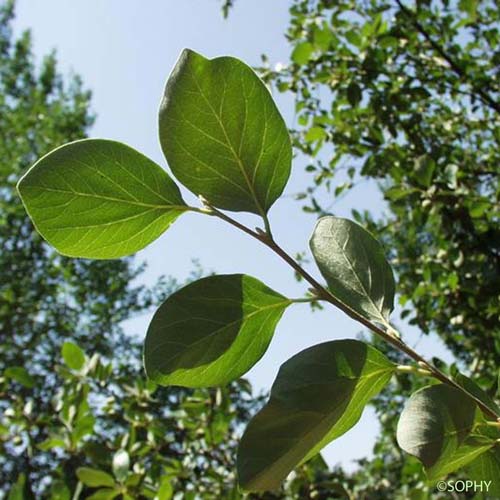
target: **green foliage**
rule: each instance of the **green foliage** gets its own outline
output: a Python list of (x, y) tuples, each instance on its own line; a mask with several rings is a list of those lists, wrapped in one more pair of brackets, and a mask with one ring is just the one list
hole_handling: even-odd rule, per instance
[[(176, 176), (196, 192), (204, 178), (203, 168), (216, 169), (223, 182), (203, 185), (202, 209), (185, 208), (220, 218), (267, 245), (313, 286), (315, 298), (305, 298), (298, 301), (325, 300), (340, 308), (426, 368), (425, 373), (446, 384), (438, 386), (457, 390), (474, 416), (481, 409), (487, 416), (499, 416), (483, 400), (468, 392), (466, 385), (454, 382), (401, 341), (387, 320), (393, 305), (394, 278), (381, 246), (364, 228), (344, 219), (325, 217), (319, 221), (311, 241), (313, 254), (329, 286), (328, 291), (297, 264), (273, 239), (267, 214), (268, 204), (267, 189), (263, 204), (257, 180), (272, 178), (283, 167), (262, 161), (268, 123), (272, 131), (276, 121), (283, 125), (281, 116), (267, 115), (269, 95), (257, 78), (242, 62), (229, 57), (210, 61), (190, 51), (184, 51), (168, 82), (160, 111), (160, 132), (163, 148)], [(388, 382), (396, 367), (374, 348), (355, 341), (343, 341), (316, 346), (297, 355), (284, 365), (273, 388), (270, 401), (250, 424), (242, 440), (238, 457), (238, 480), (243, 488), (252, 491), (276, 489), (293, 467), (313, 456), (327, 443), (345, 432), (357, 422), (363, 408)], [(274, 292), (253, 278), (241, 275), (208, 277), (191, 284), (173, 295), (158, 310), (149, 328), (144, 353), (146, 372), (159, 383), (201, 387), (226, 383), (245, 373), (264, 353), (282, 313), (292, 301)], [(453, 401), (442, 397), (435, 408), (420, 399), (435, 387), (415, 393), (402, 417), (398, 436), (403, 448), (418, 456), (434, 477), (452, 471), (488, 450), (483, 442), (468, 440), (466, 453), (452, 440), (457, 438), (457, 427), (449, 428), (448, 416), (454, 413)], [(261, 215), (266, 229), (254, 231), (218, 210), (217, 206), (234, 210), (247, 210)], [(212, 143), (233, 151), (235, 161), (218, 163), (209, 151)], [(252, 178), (257, 184), (247, 183), (248, 190), (229, 190), (228, 178), (248, 182), (246, 164), (253, 166)], [(252, 83), (252, 92), (260, 88), (266, 97), (251, 100), (245, 89), (247, 77)], [(213, 119), (193, 127), (191, 120), (199, 119), (201, 105)], [(429, 426), (416, 427), (411, 424), (421, 419), (421, 406), (428, 411)], [(246, 148), (247, 138), (263, 137), (258, 149)], [(39, 183), (45, 187), (50, 184), (50, 172), (41, 171)], [(276, 141), (291, 154), (290, 142), (281, 140), (279, 129)], [(83, 414), (85, 425), (94, 425), (85, 406)], [(58, 203), (49, 197), (43, 210), (55, 208)], [(285, 176), (272, 200), (282, 191), (288, 174), (288, 164)], [(236, 130), (239, 143), (237, 154), (231, 138)], [(244, 92), (234, 91), (236, 74)], [(188, 159), (201, 159), (200, 166), (193, 168)], [(430, 451), (414, 446), (426, 440)], [(444, 442), (443, 449), (434, 450), (436, 440)], [(80, 169), (81, 182), (85, 183), (87, 171)], [(126, 476), (125, 466), (115, 475)], [(423, 436), (430, 425), (433, 435)], [(419, 368), (403, 367), (417, 374)], [(445, 424), (434, 425), (440, 416)], [(138, 198), (141, 190), (129, 194)], [(207, 199), (206, 194), (216, 201), (214, 205)], [(265, 117), (258, 122), (250, 116)]]
[[(86, 356), (84, 365), (77, 371), (70, 369), (63, 357), (64, 364), (57, 362), (53, 368), (58, 385), (48, 392), (49, 408), (43, 412), (27, 405), (22, 395), (13, 397), (11, 411), (4, 413), (2, 422), (7, 428), (1, 433), (4, 440), (43, 428), (43, 435), (33, 435), (30, 466), (28, 472), (29, 490), (35, 493), (36, 498), (56, 498), (44, 484), (49, 484), (57, 491), (67, 490), (69, 496), (80, 490), (80, 499), (96, 495), (98, 499), (108, 494), (128, 495), (132, 498), (151, 498), (170, 489), (172, 493), (190, 491), (205, 498), (220, 498), (234, 490), (234, 461), (231, 456), (235, 449), (237, 428), (247, 419), (254, 404), (249, 398), (249, 385), (243, 380), (223, 389), (191, 392), (162, 389), (141, 377), (139, 365), (132, 360), (140, 356), (139, 345), (129, 345), (126, 357), (116, 356), (112, 363), (98, 355)], [(43, 468), (38, 460), (48, 461), (49, 469)], [(43, 482), (38, 481), (35, 470), (43, 474)], [(2, 391), (10, 386), (2, 385)]]
[(170, 296), (158, 309), (148, 329), (144, 350), (144, 363), (147, 375), (157, 383), (195, 387), (215, 386), (229, 383), (248, 371), (264, 354), (272, 338), (276, 326), (284, 311), (292, 301), (273, 291), (256, 279), (245, 275), (218, 275), (204, 278), (189, 285)]
[(68, 367), (74, 370), (81, 370), (85, 364), (86, 359), (83, 351), (75, 344), (71, 342), (65, 342), (62, 347), (62, 355), (65, 362)]
[(148, 245), (167, 229), (176, 218), (187, 209), (178, 188), (158, 165), (128, 146), (114, 141), (94, 139), (87, 139), (62, 146), (40, 159), (19, 182), (18, 189), (28, 212), (40, 234), (62, 254), (75, 257), (100, 258), (116, 258), (132, 254)]
[(160, 142), (172, 172), (181, 183), (197, 195), (201, 195), (216, 207), (236, 211), (248, 211), (264, 216), (282, 192), (289, 176), (292, 150), (287, 128), (268, 90), (251, 68), (235, 58), (225, 57), (209, 60), (191, 50), (184, 50), (167, 83), (160, 108), (159, 124)]
[[(293, 0), (286, 36), (290, 43), (290, 62), (274, 72), (269, 66), (262, 69), (263, 78), (282, 92), (290, 92), (295, 104), (294, 146), (306, 156), (310, 180), (297, 195), (306, 211), (322, 215), (337, 210), (338, 204), (362, 185), (378, 185), (384, 198), (384, 214), (376, 216), (357, 203), (352, 216), (384, 244), (397, 277), (401, 317), (424, 333), (437, 334), (455, 356), (457, 364), (491, 400), (498, 390), (498, 362), (500, 354), (499, 303), (500, 284), (499, 249), (499, 120), (498, 52), (500, 12), (496, 1), (409, 1)], [(415, 492), (433, 499), (439, 496), (433, 485), (427, 484), (414, 459), (402, 456), (393, 437), (406, 395), (422, 386), (416, 378), (398, 374), (398, 385), (385, 390), (374, 401), (383, 428), (374, 449), (375, 459), (360, 461), (360, 471), (347, 475), (356, 499), (410, 498)], [(314, 51), (306, 63), (296, 63), (292, 54), (305, 43), (313, 44)], [(443, 370), (449, 368), (436, 359)]]
[[(119, 497), (126, 499), (158, 498), (169, 499), (177, 494), (189, 498), (231, 498), (235, 496), (234, 461), (237, 432), (259, 399), (251, 400), (249, 384), (242, 380), (224, 389), (192, 391), (159, 388), (145, 381), (140, 363), (141, 349), (121, 328), (122, 322), (163, 301), (180, 283), (165, 277), (152, 289), (130, 285), (144, 268), (135, 266), (131, 259), (96, 261), (64, 258), (58, 254), (35, 232), (15, 191), (15, 185), (27, 168), (63, 142), (81, 140), (94, 119), (89, 113), (89, 94), (78, 79), (65, 79), (59, 74), (54, 54), (46, 57), (39, 68), (34, 65), (29, 31), (15, 39), (11, 34), (12, 2), (0, 2), (0, 174), (2, 181), (0, 192), (0, 391), (0, 497), (15, 500), (47, 499), (62, 500)], [(113, 477), (113, 486), (91, 488), (81, 483), (76, 472), (82, 467), (96, 470)], [(114, 458), (124, 451), (130, 456), (130, 467), (125, 471)]]
[(392, 270), (386, 260), (381, 246), (369, 233), (356, 223), (346, 219), (331, 216), (327, 216), (319, 219), (310, 241), (311, 250), (317, 264), (328, 285), (330, 291), (347, 306), (370, 320), (384, 324), (388, 324), (390, 314), (393, 308), (395, 285)]
[(424, 464), (429, 480), (435, 480), (458, 468), (463, 466), (495, 445), (495, 440), (479, 434), (471, 436), (475, 423), (481, 425), (481, 418), (473, 401), (457, 389), (441, 384), (425, 387), (414, 393), (407, 403), (398, 424), (397, 437), (399, 445), (406, 451), (415, 456)]
[(6, 368), (3, 374), (6, 378), (15, 381), (27, 388), (32, 388), (35, 384), (35, 380), (28, 372), (25, 368), (17, 366), (13, 366)]
[(453, 374), (453, 378), (458, 384), (484, 403), (491, 411), (496, 413), (500, 413), (500, 408), (496, 401), (487, 393), (475, 382), (470, 378), (457, 371), (457, 372)]
[(92, 487), (108, 486), (113, 487), (115, 483), (113, 477), (106, 472), (86, 467), (79, 467), (76, 472), (78, 478), (84, 485)]
[[(437, 0), (414, 2), (371, 0), (367, 2), (316, 0), (293, 0), (286, 37), (290, 42), (290, 63), (277, 72), (265, 67), (262, 75), (281, 91), (293, 93), (298, 124), (293, 131), (294, 146), (308, 157), (310, 182), (297, 197), (306, 200), (304, 209), (321, 214), (336, 209), (336, 203), (352, 189), (369, 181), (379, 186), (388, 210), (374, 221), (373, 214), (359, 209), (354, 214), (388, 249), (397, 276), (403, 317), (426, 333), (436, 332), (459, 360), (489, 373), (484, 387), (491, 392), (500, 353), (499, 307), (500, 277), (498, 259), (500, 245), (499, 220), (499, 133), (500, 89), (498, 82), (499, 9), (497, 1), (452, 2)], [(315, 49), (307, 61), (295, 61), (294, 52), (308, 43)]]
[[(500, 473), (500, 450), (498, 446), (482, 454), (467, 466), (466, 471), (473, 480), (478, 481), (485, 480), (482, 478), (498, 478)], [(500, 486), (497, 481), (493, 480), (489, 492), (493, 498), (500, 496)]]
[(274, 490), (298, 464), (312, 457), (328, 443), (346, 432), (358, 421), (367, 402), (388, 383), (396, 367), (381, 353), (367, 344), (353, 340), (340, 340), (317, 345), (303, 351), (290, 359), (281, 368), (272, 388), (269, 401), (264, 407), (250, 422), (241, 440), (238, 455), (238, 471), (240, 483), (243, 488), (254, 491)]
[[(393, 275), (382, 248), (366, 229), (345, 219), (326, 217), (319, 221), (311, 241), (312, 252), (329, 288), (324, 287), (283, 250), (273, 237), (267, 211), (284, 189), (289, 173), (292, 150), (284, 122), (263, 83), (244, 63), (228, 56), (211, 60), (186, 49), (168, 80), (160, 109), (160, 142), (175, 178), (200, 197), (203, 206), (183, 208), (225, 221), (270, 248), (311, 286), (311, 295), (290, 301), (251, 277), (239, 275), (207, 277), (185, 287), (166, 300), (153, 319), (148, 334), (144, 354), (147, 372), (156, 382), (201, 387), (226, 383), (244, 374), (263, 355), (285, 308), (293, 302), (324, 302), (336, 306), (416, 363), (409, 366), (398, 366), (370, 344), (345, 339), (308, 348), (284, 364), (273, 387), (270, 400), (249, 424), (241, 442), (238, 458), (238, 483), (249, 492), (276, 489), (294, 467), (314, 457), (326, 443), (348, 431), (359, 419), (366, 404), (382, 390), (396, 372), (429, 377), (440, 383), (415, 393), (402, 416), (397, 436), (403, 448), (417, 456), (429, 470), (430, 477), (439, 477), (481, 457), (499, 443), (498, 412), (470, 383), (458, 382), (419, 355), (402, 340), (388, 320), (393, 304), (395, 288)], [(165, 488), (167, 497), (171, 489), (157, 478), (171, 469), (149, 444), (149, 433), (156, 427), (164, 438), (166, 414), (157, 413), (151, 418), (142, 410), (134, 418), (146, 420), (148, 446), (136, 448), (137, 434), (130, 430), (113, 440), (112, 476), (89, 473), (82, 481), (101, 488), (93, 498), (114, 497), (117, 490), (125, 498), (144, 495), (152, 482), (153, 495)], [(79, 387), (69, 386), (73, 393), (64, 399), (59, 418), (73, 431), (63, 440), (66, 446), (75, 447), (97, 427), (85, 387), (78, 407), (74, 401)], [(302, 44), (295, 54), (296, 64), (308, 64), (331, 45), (327, 24), (314, 37), (314, 46)], [(201, 430), (213, 450), (237, 424), (221, 414)], [(78, 151), (71, 156), (70, 171), (79, 172), (78, 192), (85, 183), (93, 187), (94, 173), (85, 159), (85, 152)], [(360, 35), (350, 34), (346, 39), (356, 47), (363, 47), (364, 39), (386, 32), (381, 15), (374, 24), (366, 27)], [(218, 209), (250, 212), (261, 216), (264, 229), (249, 228)], [(351, 83), (346, 98), (350, 109), (363, 106), (364, 91)], [(428, 184), (435, 174), (432, 163), (420, 163), (416, 172), (419, 185)], [(50, 169), (38, 169), (33, 189), (50, 188), (52, 181)], [(235, 484), (229, 491), (222, 477), (217, 492), (209, 479), (205, 495), (238, 495)], [(125, 185), (129, 199), (143, 200), (144, 185), (133, 183)], [(384, 143), (383, 129), (376, 127), (366, 141), (372, 145)], [(308, 140), (320, 143), (329, 136), (317, 132), (324, 124), (317, 121)], [(446, 166), (448, 187), (458, 183), (458, 169)], [(43, 212), (57, 209), (59, 200), (50, 195), (44, 199)], [(195, 401), (188, 407), (202, 413), (210, 412), (214, 405)], [(114, 243), (126, 240), (130, 229), (117, 225)], [(156, 389), (153, 381), (137, 383), (151, 398)], [(151, 468), (131, 468), (131, 463), (151, 459)], [(189, 490), (197, 493), (204, 484), (198, 477)], [(97, 360), (87, 371), (102, 377)], [(131, 172), (131, 158), (124, 155), (122, 167)], [(105, 258), (99, 238), (95, 245), (100, 256)], [(104, 211), (98, 207), (93, 215), (98, 221)], [(168, 188), (176, 192), (169, 177), (165, 177)], [(471, 435), (476, 424), (486, 429)], [(154, 238), (127, 249), (131, 252)], [(107, 181), (98, 182), (100, 187), (111, 188)], [(142, 470), (148, 479), (136, 481)], [(149, 174), (142, 171), (140, 179), (148, 179)], [(157, 165), (144, 166), (158, 172)], [(24, 179), (19, 186), (25, 196)], [(162, 189), (160, 178), (155, 194)], [(176, 469), (176, 481), (183, 475)], [(370, 67), (375, 72), (378, 60)]]

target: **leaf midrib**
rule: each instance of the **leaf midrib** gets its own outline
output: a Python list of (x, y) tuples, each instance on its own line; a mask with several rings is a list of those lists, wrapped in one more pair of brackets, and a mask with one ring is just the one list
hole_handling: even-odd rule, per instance
[[(235, 150), (230, 140), (223, 122), (202, 90), (202, 89), (198, 82), (194, 69), (190, 65), (191, 74), (201, 96), (206, 103), (216, 119), (224, 134), (227, 143), (227, 147), (230, 149), (243, 176), (247, 185), (249, 192), (258, 210), (262, 217), (265, 217), (265, 212), (258, 199), (255, 191), (242, 162)], [(224, 87), (221, 102), (221, 106), (225, 99), (226, 82), (224, 79)]]
[(188, 205), (182, 205), (156, 204), (136, 201), (127, 199), (123, 199), (109, 196), (86, 193), (72, 190), (68, 190), (53, 188), (28, 185), (24, 187), (42, 191), (56, 192), (68, 195), (75, 195), (81, 197), (91, 198), (100, 200), (104, 200), (131, 205), (164, 210), (167, 209), (185, 211), (189, 210)]
[[(345, 247), (340, 245), (335, 236), (333, 232), (330, 231), (331, 237), (339, 249), (341, 254), (348, 265), (360, 286), (365, 295), (368, 299), (372, 306), (378, 314), (377, 315), (379, 319), (381, 319), (384, 324), (386, 324), (386, 319), (378, 308), (359, 277), (352, 264), (345, 251)], [(348, 243), (350, 236), (350, 227), (347, 231), (347, 236), (346, 243)], [(368, 271), (371, 273), (371, 270)]]

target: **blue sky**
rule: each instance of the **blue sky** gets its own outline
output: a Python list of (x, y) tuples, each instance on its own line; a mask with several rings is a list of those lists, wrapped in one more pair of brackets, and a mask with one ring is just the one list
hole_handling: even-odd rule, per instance
[[(272, 64), (288, 61), (289, 49), (284, 34), (288, 18), (289, 0), (238, 0), (228, 20), (224, 21), (217, 0), (150, 0), (143, 2), (128, 0), (18, 0), (16, 30), (32, 28), (37, 58), (56, 48), (62, 71), (80, 73), (86, 86), (93, 91), (93, 108), (98, 117), (90, 136), (110, 138), (128, 143), (166, 168), (157, 137), (157, 111), (165, 81), (181, 50), (187, 46), (209, 57), (226, 54), (238, 57), (252, 65), (259, 65), (261, 54), (266, 53)], [(303, 293), (305, 287), (296, 282), (290, 269), (259, 244), (214, 218), (187, 213), (169, 231), (136, 257), (148, 263), (148, 270), (140, 280), (151, 284), (160, 274), (171, 274), (182, 279), (189, 274), (193, 258), (199, 259), (204, 268), (221, 273), (241, 272), (253, 275), (283, 294), (295, 297)], [(333, 308), (312, 314), (305, 303), (289, 309), (280, 323), (270, 349), (261, 361), (248, 375), (256, 390), (269, 389), (281, 363), (300, 350), (322, 341), (356, 336), (362, 328)], [(291, 254), (305, 249), (316, 218), (303, 212), (291, 195), (305, 186), (308, 180), (303, 168), (305, 159), (294, 161), (292, 175), (283, 197), (269, 212), (276, 238)], [(330, 465), (339, 462), (351, 470), (353, 459), (369, 455), (379, 424), (369, 408), (356, 427), (323, 450)], [(348, 216), (354, 207), (379, 213), (384, 209), (375, 186), (365, 183), (334, 208), (337, 215)], [(288, 124), (293, 125), (293, 98), (276, 95), (277, 102)], [(418, 350), (426, 355), (446, 354), (434, 339), (419, 340)], [(128, 332), (144, 336), (150, 317), (144, 316), (126, 324)], [(242, 216), (244, 222), (255, 225), (260, 222), (250, 216)], [(183, 190), (186, 200), (193, 204), (197, 202), (191, 194)], [(410, 332), (411, 343), (417, 340), (417, 333)]]

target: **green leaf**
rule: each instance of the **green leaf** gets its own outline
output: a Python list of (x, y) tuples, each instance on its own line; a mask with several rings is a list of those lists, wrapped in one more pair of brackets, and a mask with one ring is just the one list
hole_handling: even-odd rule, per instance
[(15, 381), (28, 388), (34, 387), (35, 381), (34, 377), (29, 374), (27, 370), (23, 367), (17, 366), (13, 366), (5, 369), (4, 374), (5, 377)]
[(481, 455), (495, 446), (495, 441), (482, 436), (478, 435), (476, 436), (469, 436), (458, 448), (454, 453), (447, 457), (446, 461), (441, 462), (439, 467), (434, 467), (426, 471), (429, 481), (434, 481), (451, 473), (465, 466), (476, 459)]
[(417, 183), (423, 187), (428, 188), (431, 184), (434, 172), (436, 168), (436, 164), (434, 160), (428, 155), (421, 155), (415, 159), (414, 164), (414, 171), (411, 176), (417, 181)]
[(324, 128), (317, 126), (312, 126), (307, 132), (304, 137), (305, 140), (310, 143), (326, 139), (327, 135)]
[(82, 349), (75, 344), (71, 342), (64, 342), (61, 351), (64, 361), (69, 368), (75, 370), (81, 370), (85, 363), (86, 359), (85, 354)]
[(351, 44), (356, 47), (359, 48), (363, 45), (363, 39), (359, 30), (352, 30), (345, 33), (346, 40)]
[(61, 480), (57, 480), (52, 482), (50, 490), (50, 500), (71, 500), (73, 496), (68, 486)]
[[(473, 428), (475, 422), (481, 415), (475, 403), (464, 393), (460, 390), (444, 384), (439, 384), (425, 387), (414, 393), (405, 406), (398, 423), (397, 438), (399, 446), (408, 453), (419, 459), (423, 464), (429, 479), (434, 480), (452, 471), (466, 463), (468, 457), (473, 460), (473, 448), (479, 448), (486, 443), (479, 441), (467, 440)], [(465, 447), (460, 450), (461, 444)]]
[(149, 327), (145, 341), (144, 360), (147, 375), (159, 384), (193, 387), (204, 387), (225, 384), (241, 376), (253, 366), (267, 350), (276, 326), (284, 311), (292, 301), (275, 292), (253, 277), (237, 274), (210, 276), (193, 282), (172, 295), (163, 303), (155, 314)]
[(29, 488), (26, 476), (24, 473), (18, 475), (16, 482), (12, 486), (10, 490), (8, 495), (7, 500), (26, 500), (30, 498), (29, 492)]
[(247, 211), (263, 215), (281, 194), (289, 177), (292, 151), (288, 130), (268, 90), (252, 69), (239, 60), (231, 57), (221, 57), (209, 60), (191, 50), (184, 50), (167, 83), (161, 104), (159, 120), (160, 142), (172, 172), (180, 182), (197, 195), (202, 195), (216, 207), (236, 211)]
[(325, 279), (332, 294), (346, 305), (366, 318), (386, 325), (393, 306), (395, 288), (395, 284), (392, 270), (385, 257), (382, 247), (372, 235), (358, 224), (347, 219), (331, 216), (326, 216), (319, 219), (311, 239), (310, 244), (313, 255), (320, 270)]
[(500, 478), (500, 446), (495, 446), (468, 464), (466, 471), (469, 479), (479, 482), (484, 481), (489, 482), (487, 493), (486, 491), (486, 485), (483, 491), (485, 494), (483, 498), (495, 498), (500, 497), (500, 481), (497, 479)]
[(77, 469), (76, 474), (78, 478), (84, 485), (92, 487), (115, 487), (115, 482), (112, 476), (107, 473), (103, 471), (91, 468), (85, 467), (81, 467)]
[(157, 500), (169, 500), (173, 497), (174, 491), (174, 489), (171, 483), (171, 478), (167, 477), (163, 477), (160, 482), (160, 486), (157, 493)]
[(445, 167), (444, 172), (444, 178), (447, 185), (450, 189), (454, 190), (456, 189), (458, 185), (457, 176), (459, 171), (459, 167), (457, 165), (453, 164), (449, 164)]
[(314, 51), (314, 46), (309, 42), (302, 42), (297, 44), (294, 49), (291, 55), (292, 61), (300, 65), (304, 65), (308, 63)]
[(269, 401), (264, 407), (250, 422), (242, 438), (238, 453), (238, 472), (240, 484), (245, 490), (260, 491), (276, 489), (294, 467), (312, 457), (331, 441), (348, 431), (358, 421), (367, 402), (388, 383), (396, 367), (383, 354), (367, 344), (354, 340), (337, 340), (314, 346), (299, 353), (283, 364), (273, 385)]
[(474, 396), (478, 399), (484, 404), (494, 413), (500, 416), (500, 408), (497, 403), (470, 378), (457, 371), (453, 377), (456, 382)]
[(87, 496), (87, 500), (111, 500), (117, 497), (121, 493), (120, 490), (107, 488), (102, 488), (104, 489), (100, 489), (88, 497)]
[(160, 166), (130, 147), (115, 141), (98, 139), (88, 139), (70, 143), (56, 149), (40, 159), (20, 180), (18, 189), (27, 211), (39, 233), (62, 254), (74, 257), (82, 257), (99, 259), (116, 258), (129, 255), (143, 248), (160, 236), (180, 214), (188, 209), (183, 201), (178, 188)]
[(113, 457), (112, 466), (114, 475), (118, 481), (124, 481), (127, 477), (130, 465), (130, 458), (128, 452), (125, 450), (118, 450)]
[(63, 438), (55, 437), (49, 437), (37, 445), (37, 449), (38, 448), (43, 451), (47, 451), (52, 449), (55, 448), (65, 448), (66, 444)]

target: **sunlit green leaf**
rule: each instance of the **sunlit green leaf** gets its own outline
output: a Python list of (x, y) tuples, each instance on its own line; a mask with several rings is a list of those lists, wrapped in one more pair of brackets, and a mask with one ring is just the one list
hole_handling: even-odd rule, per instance
[(71, 342), (65, 342), (63, 345), (61, 350), (63, 358), (65, 362), (68, 367), (74, 370), (81, 370), (86, 362), (85, 353), (75, 344)]
[(160, 142), (170, 167), (176, 178), (196, 195), (202, 195), (211, 203), (220, 208), (237, 211), (248, 211), (258, 214), (265, 214), (282, 192), (289, 177), (292, 151), (287, 128), (268, 90), (252, 69), (239, 60), (231, 57), (221, 57), (209, 60), (191, 50), (184, 50), (167, 83), (160, 109)]
[(17, 366), (13, 366), (5, 369), (4, 376), (13, 380), (28, 388), (34, 387), (35, 381), (34, 377), (29, 374), (27, 370), (23, 367)]
[(76, 472), (78, 478), (84, 485), (92, 487), (98, 487), (102, 486), (113, 487), (115, 484), (113, 477), (109, 474), (103, 471), (96, 469), (85, 467), (79, 467)]
[(387, 384), (396, 367), (383, 354), (367, 344), (354, 340), (338, 340), (316, 345), (296, 355), (282, 365), (272, 388), (269, 402), (250, 422), (241, 441), (238, 454), (238, 471), (240, 484), (245, 490), (256, 491), (276, 489), (294, 467), (313, 456), (331, 441), (345, 433), (358, 421), (367, 402)]
[(314, 51), (314, 46), (309, 42), (302, 42), (297, 44), (291, 55), (291, 60), (300, 65), (303, 65), (308, 63)]
[(431, 184), (433, 175), (436, 168), (436, 164), (434, 160), (428, 155), (423, 155), (416, 158), (414, 162), (414, 171), (411, 177), (415, 178), (416, 182), (423, 187), (428, 188)]
[(327, 282), (329, 290), (340, 300), (349, 307), (368, 319), (381, 323), (386, 323), (393, 308), (395, 285), (392, 270), (385, 257), (382, 247), (372, 235), (358, 224), (347, 219), (331, 216), (326, 216), (319, 219), (311, 239), (310, 244), (313, 255), (320, 270)]
[(171, 478), (167, 477), (164, 477), (161, 481), (159, 489), (157, 494), (158, 500), (169, 500), (172, 498), (174, 491), (173, 487), (171, 483)]
[(484, 498), (495, 498), (500, 497), (500, 482), (498, 478), (500, 478), (500, 446), (497, 445), (481, 455), (466, 466), (467, 477), (478, 482), (484, 482), (486, 483), (483, 488)]
[(47, 451), (57, 447), (64, 448), (66, 445), (64, 439), (56, 437), (50, 437), (38, 444), (37, 446), (40, 450)]
[(178, 188), (164, 171), (150, 159), (126, 145), (111, 140), (89, 139), (67, 144), (54, 150), (39, 160), (19, 182), (18, 189), (26, 209), (39, 233), (62, 254), (75, 257), (100, 258), (116, 258), (131, 254), (145, 247), (163, 233), (178, 216), (187, 209), (183, 201)]
[(190, 284), (170, 296), (157, 311), (148, 329), (144, 351), (144, 361), (147, 374), (157, 383), (193, 387), (203, 387), (224, 384), (239, 377), (247, 371), (262, 357), (272, 338), (276, 326), (284, 311), (291, 301), (272, 290), (256, 279), (249, 276), (237, 274), (210, 276)]
[(449, 474), (450, 473), (460, 469), (476, 459), (481, 455), (495, 446), (494, 440), (479, 435), (477, 436), (469, 436), (457, 449), (454, 453), (448, 456), (446, 460), (441, 462), (438, 467), (433, 467), (426, 470), (428, 481), (434, 481)]
[(309, 129), (305, 135), (305, 140), (308, 142), (314, 142), (325, 139), (326, 137), (326, 133), (324, 128), (318, 126), (314, 126)]
[(69, 488), (64, 481), (53, 481), (50, 492), (50, 500), (71, 500), (72, 496), (71, 492)]

